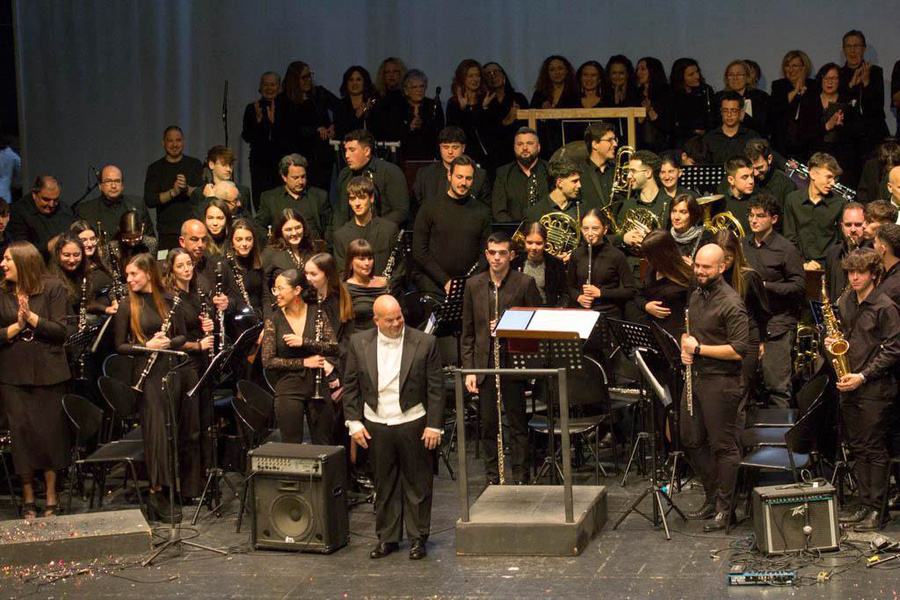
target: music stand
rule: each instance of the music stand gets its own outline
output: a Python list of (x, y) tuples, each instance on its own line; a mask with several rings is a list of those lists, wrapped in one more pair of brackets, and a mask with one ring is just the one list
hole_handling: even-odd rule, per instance
[(663, 401), (664, 407), (668, 408), (670, 403), (675, 407), (672, 413), (672, 432), (671, 449), (668, 453), (667, 464), (671, 461), (670, 490), (673, 494), (681, 489), (680, 480), (676, 478), (678, 470), (679, 461), (686, 458), (681, 446), (680, 434), (680, 410), (681, 388), (680, 383), (682, 375), (682, 366), (680, 360), (680, 344), (671, 334), (655, 322), (651, 322), (651, 327), (666, 361), (669, 367), (669, 371), (672, 377), (672, 387), (666, 397), (670, 402)]
[[(636, 512), (657, 526), (662, 522), (667, 540), (671, 539), (666, 517), (667, 512), (663, 504), (663, 499), (683, 520), (687, 520), (684, 514), (661, 487), (658, 480), (657, 465), (657, 440), (655, 410), (655, 402), (649, 400), (649, 417), (651, 424), (648, 432), (642, 432), (650, 441), (651, 450), (650, 485), (637, 497), (614, 525), (614, 531), (632, 512)], [(633, 355), (641, 373), (644, 385), (641, 386), (641, 402), (645, 401), (645, 390), (649, 386), (662, 401), (665, 397), (665, 391), (650, 371), (645, 362), (644, 355), (665, 356), (658, 344), (652, 329), (646, 325), (610, 318), (606, 321), (623, 348), (628, 354)], [(638, 506), (649, 495), (653, 496), (652, 518), (639, 510)], [(635, 452), (639, 446), (640, 439), (635, 441)]]

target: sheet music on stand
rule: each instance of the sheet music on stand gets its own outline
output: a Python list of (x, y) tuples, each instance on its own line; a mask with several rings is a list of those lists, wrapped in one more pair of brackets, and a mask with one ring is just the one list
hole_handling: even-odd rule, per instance
[(577, 370), (582, 368), (582, 347), (595, 328), (600, 316), (597, 311), (577, 309), (511, 308), (502, 314), (494, 332), (497, 337), (507, 339), (508, 348), (513, 368), (563, 368)]
[(450, 289), (441, 305), (431, 314), (423, 332), (439, 337), (457, 335), (461, 332), (463, 304), (466, 277), (458, 277), (451, 279)]

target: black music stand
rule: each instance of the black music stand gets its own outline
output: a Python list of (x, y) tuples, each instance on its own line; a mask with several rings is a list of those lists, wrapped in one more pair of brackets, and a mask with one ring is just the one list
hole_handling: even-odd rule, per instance
[[(650, 399), (649, 404), (649, 417), (651, 424), (649, 431), (640, 433), (650, 441), (650, 485), (637, 497), (613, 526), (614, 531), (632, 512), (636, 512), (655, 525), (663, 524), (667, 541), (671, 539), (666, 517), (667, 511), (663, 504), (663, 500), (686, 522), (686, 517), (662, 488), (658, 480), (657, 463), (657, 440), (655, 410), (655, 403)], [(647, 388), (651, 387), (661, 399), (665, 397), (664, 391), (650, 371), (644, 359), (644, 355), (665, 356), (658, 344), (652, 329), (647, 325), (609, 318), (607, 323), (625, 351), (634, 357), (642, 376), (641, 395), (640, 399), (642, 403), (646, 401)], [(652, 518), (637, 508), (647, 495), (653, 495), (653, 503)], [(632, 458), (640, 443), (636, 439)]]
[(702, 194), (711, 194), (716, 193), (719, 185), (725, 177), (725, 172), (722, 164), (708, 164), (704, 165), (685, 165), (682, 169), (682, 173), (679, 183), (688, 189), (692, 189)]
[[(666, 464), (671, 462), (670, 477), (670, 494), (681, 490), (681, 480), (677, 478), (679, 462), (685, 461), (685, 454), (682, 449), (680, 437), (680, 403), (682, 388), (679, 384), (683, 377), (680, 356), (680, 344), (672, 335), (655, 322), (651, 322), (651, 327), (666, 361), (672, 378), (669, 398), (673, 406), (671, 426), (672, 436), (671, 449), (668, 453)], [(664, 406), (668, 407), (667, 403), (663, 402)]]

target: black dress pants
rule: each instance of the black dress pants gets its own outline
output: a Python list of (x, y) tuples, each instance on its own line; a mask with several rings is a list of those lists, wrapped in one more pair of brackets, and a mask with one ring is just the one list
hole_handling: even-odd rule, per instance
[[(527, 420), (525, 398), (525, 380), (520, 378), (501, 378), (501, 388), (504, 412), (506, 419), (504, 437), (508, 442), (510, 464), (514, 480), (526, 480), (528, 474), (527, 459), (528, 449)], [(481, 430), (482, 450), (484, 454), (486, 476), (491, 477), (499, 476), (498, 461), (498, 422), (497, 395), (495, 377), (488, 374), (478, 387), (481, 417)]]
[(841, 395), (841, 407), (846, 438), (855, 463), (861, 503), (865, 507), (875, 510), (880, 510), (887, 485), (887, 466), (889, 454), (887, 448), (887, 434), (893, 406), (893, 398), (867, 398), (845, 393)]

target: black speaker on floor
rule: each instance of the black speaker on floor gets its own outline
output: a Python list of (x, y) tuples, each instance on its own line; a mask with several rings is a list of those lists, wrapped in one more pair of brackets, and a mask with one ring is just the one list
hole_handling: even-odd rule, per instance
[(347, 509), (345, 449), (341, 446), (322, 446), (302, 444), (267, 443), (249, 452), (252, 480), (253, 521), (252, 544), (255, 549), (273, 549), (307, 552), (330, 553), (348, 544), (349, 525)]
[(827, 483), (814, 487), (810, 484), (790, 484), (753, 488), (753, 500), (754, 525), (757, 548), (765, 554), (777, 554), (805, 550), (838, 550), (840, 534), (834, 487)]

